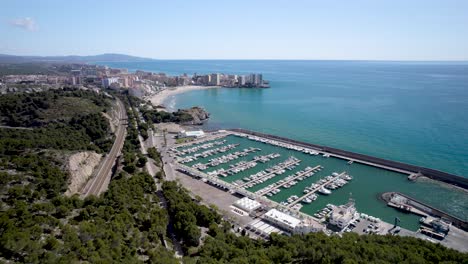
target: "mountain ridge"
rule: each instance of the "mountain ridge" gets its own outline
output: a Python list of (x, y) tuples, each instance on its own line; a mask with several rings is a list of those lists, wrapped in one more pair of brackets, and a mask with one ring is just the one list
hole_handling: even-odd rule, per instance
[(59, 63), (72, 62), (85, 63), (101, 61), (114, 62), (135, 62), (154, 61), (154, 59), (134, 56), (124, 54), (112, 53), (106, 53), (102, 54), (83, 56), (76, 55), (56, 56), (22, 56), (6, 54), (0, 54), (0, 63), (19, 63), (42, 62), (55, 62)]

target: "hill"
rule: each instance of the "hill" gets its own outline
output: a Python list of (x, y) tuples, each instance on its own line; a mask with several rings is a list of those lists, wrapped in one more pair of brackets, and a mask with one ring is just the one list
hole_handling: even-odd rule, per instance
[(20, 56), (4, 54), (0, 54), (0, 63), (19, 63), (42, 62), (65, 63), (85, 63), (102, 61), (111, 62), (132, 62), (153, 61), (153, 59), (133, 56), (122, 54), (105, 53), (105, 54), (86, 56), (68, 55), (70, 56)]

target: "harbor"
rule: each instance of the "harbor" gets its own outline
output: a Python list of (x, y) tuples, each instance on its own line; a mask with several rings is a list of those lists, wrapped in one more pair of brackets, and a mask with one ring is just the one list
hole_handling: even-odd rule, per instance
[[(211, 148), (200, 150), (199, 153), (232, 144), (240, 144), (237, 148), (242, 149), (254, 148), (261, 149), (254, 153), (258, 156), (266, 156), (275, 153), (281, 156), (268, 161), (262, 162), (253, 160), (251, 156), (243, 156), (235, 160), (213, 166), (200, 171), (201, 172), (214, 177), (248, 193), (255, 194), (279, 205), (294, 195), (301, 197), (285, 208), (290, 209), (297, 204), (301, 205), (299, 212), (306, 215), (313, 216), (328, 204), (343, 204), (351, 197), (356, 200), (356, 206), (359, 211), (382, 219), (387, 222), (392, 223), (396, 217), (400, 218), (402, 227), (415, 231), (419, 228), (419, 216), (405, 213), (387, 206), (378, 199), (379, 194), (388, 191), (396, 191), (389, 186), (398, 186), (398, 190), (414, 196), (415, 192), (414, 184), (419, 184), (421, 188), (432, 191), (436, 186), (430, 184), (407, 181), (409, 173), (404, 173), (362, 164), (356, 159), (343, 159), (312, 148), (306, 148), (300, 145), (287, 143), (259, 137), (255, 138), (251, 135), (227, 130), (225, 133), (216, 134), (208, 139), (200, 140), (201, 143), (189, 143), (177, 148), (188, 149), (215, 141), (226, 141), (221, 145), (215, 145)], [(308, 187), (335, 172), (345, 172), (354, 179), (334, 190), (328, 195), (316, 194), (318, 198), (303, 192)], [(313, 176), (306, 178), (287, 188), (281, 188), (294, 180), (286, 178), (308, 167), (313, 168), (317, 167), (321, 170), (315, 172)], [(191, 167), (198, 163), (207, 163), (214, 159), (228, 155), (237, 151), (232, 150), (225, 153), (218, 153), (206, 158), (200, 157), (197, 161), (185, 163)], [(301, 161), (288, 169), (277, 167), (272, 172), (265, 171), (272, 168), (292, 157), (296, 158)], [(174, 149), (173, 153), (175, 157), (178, 150)], [(327, 182), (320, 185), (328, 185), (331, 183)], [(279, 174), (282, 170), (286, 171)]]

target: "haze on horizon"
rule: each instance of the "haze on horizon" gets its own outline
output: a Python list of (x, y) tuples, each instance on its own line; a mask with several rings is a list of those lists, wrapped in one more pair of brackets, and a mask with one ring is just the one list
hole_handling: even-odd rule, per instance
[(381, 1), (366, 0), (348, 1), (250, 1), (244, 0), (226, 3), (212, 0), (190, 1), (114, 1), (4, 0), (0, 12), (0, 54), (53, 56), (62, 55), (92, 55), (106, 53), (119, 53), (159, 59), (271, 59), (354, 60), (468, 60), (468, 1), (447, 0)]

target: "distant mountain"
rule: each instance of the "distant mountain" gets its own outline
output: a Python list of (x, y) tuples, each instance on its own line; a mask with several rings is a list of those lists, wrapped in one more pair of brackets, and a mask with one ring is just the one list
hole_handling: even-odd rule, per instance
[(59, 62), (63, 63), (67, 62), (74, 63), (83, 63), (103, 61), (110, 62), (134, 62), (153, 61), (154, 59), (133, 56), (121, 54), (112, 54), (104, 54), (89, 56), (78, 56), (74, 55), (66, 56), (18, 56), (14, 55), (0, 54), (0, 63), (17, 63), (40, 62)]

